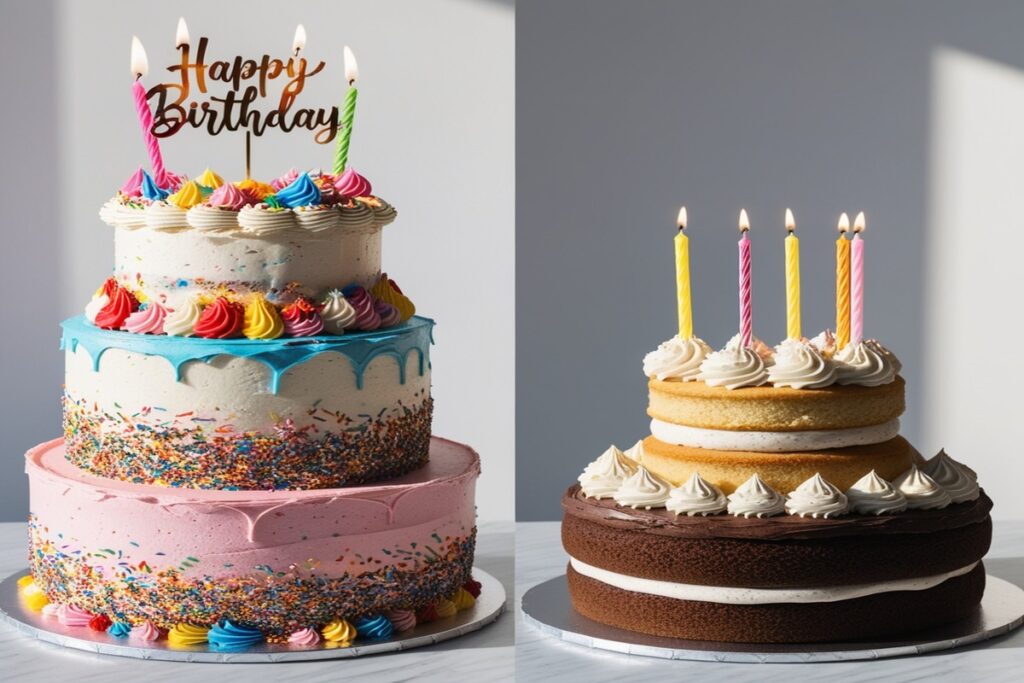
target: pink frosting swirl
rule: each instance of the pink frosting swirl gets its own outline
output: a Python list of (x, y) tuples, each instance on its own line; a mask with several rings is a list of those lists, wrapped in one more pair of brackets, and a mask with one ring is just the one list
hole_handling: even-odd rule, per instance
[(44, 605), (41, 611), (43, 617), (50, 618), (59, 618), (59, 617), (65, 606), (60, 603), (51, 603)]
[(381, 320), (381, 327), (387, 328), (395, 326), (401, 322), (401, 314), (396, 307), (382, 300), (379, 299), (374, 301), (374, 307)]
[(139, 167), (126, 181), (120, 190), (121, 194), (131, 197), (140, 197), (142, 193), (141, 190), (144, 171), (140, 165)]
[(372, 187), (369, 181), (350, 167), (343, 172), (337, 179), (335, 183), (335, 188), (342, 199), (346, 200), (358, 197), (366, 197), (372, 195)]
[(315, 645), (320, 642), (320, 637), (316, 630), (307, 627), (298, 630), (290, 635), (287, 642), (292, 645), (307, 647)]
[(254, 197), (245, 191), (240, 189), (232, 183), (225, 183), (211, 193), (206, 203), (210, 206), (239, 211), (243, 208), (258, 203)]
[(404, 632), (413, 629), (416, 625), (416, 619), (415, 612), (411, 610), (393, 610), (385, 613), (385, 617), (391, 622), (396, 632)]
[(94, 615), (74, 605), (66, 605), (63, 610), (58, 612), (58, 617), (61, 624), (70, 627), (83, 627), (88, 626)]
[(132, 628), (129, 634), (129, 639), (137, 641), (148, 642), (158, 640), (162, 634), (160, 630), (148, 620)]
[(381, 326), (381, 319), (376, 310), (373, 299), (365, 289), (359, 286), (354, 286), (345, 290), (345, 297), (355, 310), (356, 316), (353, 325), (353, 329), (366, 331), (375, 330)]
[(271, 181), (270, 186), (276, 191), (278, 191), (293, 183), (299, 176), (299, 172), (294, 168), (291, 169), (283, 175)]
[(155, 178), (156, 183), (160, 188), (169, 190), (172, 193), (180, 189), (183, 184), (187, 180), (187, 176), (176, 174), (165, 169), (164, 175)]
[(150, 302), (146, 307), (136, 311), (128, 316), (123, 325), (123, 329), (131, 333), (160, 335), (164, 333), (163, 326), (168, 311), (157, 302)]
[(284, 307), (281, 311), (280, 316), (284, 324), (284, 332), (286, 336), (299, 337), (316, 336), (324, 330), (324, 323), (315, 306), (303, 298), (299, 298), (293, 303)]

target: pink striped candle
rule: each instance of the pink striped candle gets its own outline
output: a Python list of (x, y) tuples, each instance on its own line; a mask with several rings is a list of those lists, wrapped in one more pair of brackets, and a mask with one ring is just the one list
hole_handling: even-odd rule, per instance
[(146, 91), (140, 80), (148, 71), (148, 63), (144, 49), (138, 38), (133, 35), (131, 51), (131, 69), (135, 79), (132, 88), (132, 92), (137, 114), (142, 130), (144, 140), (153, 170), (153, 177), (159, 187), (167, 187), (169, 183), (158, 140), (152, 131), (153, 121), (153, 116), (146, 97)]
[(739, 293), (740, 315), (740, 347), (749, 347), (752, 339), (752, 298), (751, 275), (751, 245), (748, 237), (749, 225), (749, 220), (745, 210), (741, 210), (739, 222), (739, 229), (741, 233), (741, 237), (738, 243), (739, 253)]
[(865, 227), (865, 218), (862, 211), (856, 218), (854, 228), (855, 235), (851, 243), (851, 274), (850, 297), (850, 314), (851, 334), (850, 343), (859, 344), (863, 338), (863, 300), (864, 278), (864, 242), (861, 235)]

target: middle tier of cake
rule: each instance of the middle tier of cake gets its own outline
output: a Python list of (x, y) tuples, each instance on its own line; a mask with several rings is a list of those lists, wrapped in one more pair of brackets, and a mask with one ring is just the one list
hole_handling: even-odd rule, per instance
[(366, 483), (399, 476), (425, 465), (428, 459), (432, 412), (429, 351), (433, 321), (418, 317), (391, 329), (351, 334), (269, 340), (180, 338), (101, 330), (80, 317), (64, 321), (62, 344), (66, 354), (64, 426), (67, 459), (84, 471), (111, 479), (188, 488), (233, 489), (318, 489)]

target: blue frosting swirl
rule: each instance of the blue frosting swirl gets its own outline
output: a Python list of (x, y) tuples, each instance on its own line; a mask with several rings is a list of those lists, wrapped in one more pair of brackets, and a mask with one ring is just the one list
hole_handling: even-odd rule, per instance
[(387, 618), (382, 615), (378, 615), (371, 617), (364, 617), (359, 619), (355, 624), (355, 626), (358, 636), (372, 640), (384, 640), (390, 638), (394, 632), (394, 628), (392, 624)]
[(122, 638), (128, 637), (131, 631), (131, 625), (125, 622), (115, 621), (111, 625), (107, 630), (107, 633), (113, 637)]
[(291, 208), (321, 204), (321, 193), (319, 188), (307, 173), (302, 173), (297, 179), (274, 195), (280, 205), (284, 207)]
[(225, 620), (212, 627), (207, 636), (209, 645), (214, 649), (221, 651), (235, 651), (242, 650), (262, 641), (263, 637), (262, 633), (257, 629), (233, 623), (229, 620)]
[(160, 188), (149, 173), (144, 171), (141, 186), (141, 192), (143, 197), (152, 201), (159, 201), (164, 199), (170, 194), (168, 190)]

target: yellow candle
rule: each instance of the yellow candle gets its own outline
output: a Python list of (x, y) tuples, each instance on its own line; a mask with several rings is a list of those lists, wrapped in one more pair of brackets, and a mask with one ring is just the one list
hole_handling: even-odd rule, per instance
[(791, 339), (801, 339), (800, 289), (799, 250), (799, 242), (794, 233), (795, 229), (795, 222), (791, 209), (786, 209), (786, 227), (788, 234), (785, 240), (787, 320), (787, 337)]
[(839, 219), (838, 229), (840, 233), (836, 243), (836, 348), (841, 349), (850, 341), (850, 242), (846, 238), (850, 225), (848, 215), (844, 212)]
[(693, 335), (689, 259), (689, 253), (688, 238), (685, 233), (687, 218), (686, 208), (682, 207), (679, 212), (678, 217), (679, 230), (674, 240), (675, 246), (679, 335), (681, 339), (690, 339)]

